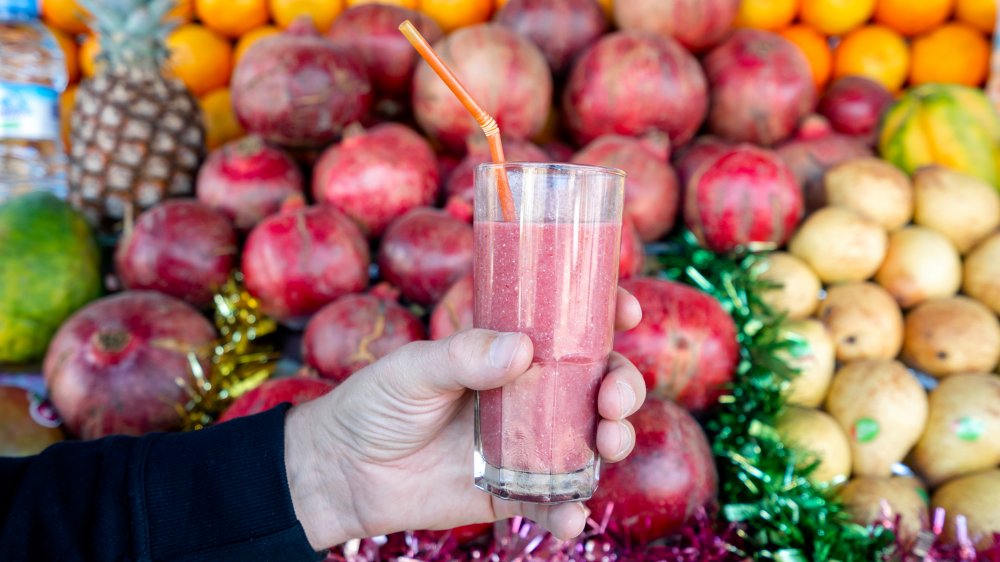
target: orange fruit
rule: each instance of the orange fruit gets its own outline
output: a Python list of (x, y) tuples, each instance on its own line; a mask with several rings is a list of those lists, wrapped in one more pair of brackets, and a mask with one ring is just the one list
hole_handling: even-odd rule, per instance
[(794, 20), (799, 8), (799, 0), (741, 0), (738, 14), (734, 24), (738, 27), (745, 27), (775, 31), (785, 28)]
[(971, 86), (980, 86), (988, 75), (991, 52), (990, 44), (979, 31), (966, 24), (954, 22), (938, 28), (928, 34), (915, 39), (912, 45), (912, 60), (910, 74), (910, 84), (915, 85), (933, 82), (938, 83), (953, 83)]
[(814, 28), (803, 24), (798, 24), (785, 29), (779, 33), (798, 47), (808, 61), (817, 90), (821, 92), (830, 77), (832, 66), (832, 55), (827, 38)]
[(968, 24), (986, 33), (993, 33), (997, 17), (997, 0), (957, 0), (955, 8), (955, 16), (957, 20)]
[(282, 28), (286, 28), (296, 19), (301, 16), (310, 16), (320, 33), (325, 33), (330, 27), (335, 19), (344, 9), (343, 0), (268, 0), (268, 7), (275, 23)]
[(800, 16), (802, 22), (814, 27), (820, 32), (827, 35), (842, 35), (868, 22), (874, 12), (876, 0), (802, 0)]
[(74, 0), (43, 0), (41, 4), (41, 15), (43, 20), (51, 26), (72, 35), (86, 33), (88, 29), (89, 14)]
[(191, 22), (194, 15), (194, 0), (177, 0), (175, 6), (167, 14), (167, 18), (176, 20), (183, 24)]
[(59, 101), (60, 123), (63, 142), (67, 152), (69, 152), (71, 136), (71, 117), (74, 105), (77, 84), (71, 84), (61, 93)]
[(226, 39), (205, 27), (197, 24), (186, 24), (179, 27), (167, 37), (166, 41), (170, 54), (168, 65), (173, 74), (183, 81), (195, 96), (200, 96), (210, 91), (227, 85), (232, 68), (232, 47)]
[(86, 36), (78, 51), (78, 63), (83, 77), (87, 78), (95, 75), (97, 67), (97, 57), (100, 52), (100, 45), (96, 35), (91, 34)]
[(199, 104), (202, 110), (203, 118), (206, 134), (206, 146), (208, 150), (213, 150), (227, 142), (244, 136), (245, 132), (239, 123), (233, 110), (229, 88), (219, 88), (199, 98)]
[(271, 25), (266, 25), (252, 30), (244, 35), (237, 41), (234, 53), (234, 65), (238, 62), (249, 48), (255, 43), (261, 39), (268, 36), (274, 35), (283, 31), (279, 28)]
[(874, 14), (876, 22), (889, 27), (905, 36), (912, 36), (927, 32), (944, 23), (950, 16), (954, 8), (955, 0), (878, 0)]
[(845, 36), (834, 52), (833, 79), (849, 75), (865, 76), (881, 83), (891, 92), (897, 92), (903, 86), (909, 71), (909, 51), (905, 40), (895, 31), (887, 27), (879, 25), (870, 25), (858, 29)]
[(420, 10), (435, 20), (446, 33), (461, 27), (483, 22), (489, 19), (493, 10), (493, 0), (421, 0)]
[(77, 82), (80, 76), (80, 71), (78, 59), (78, 47), (74, 39), (63, 32), (50, 27), (50, 31), (63, 52), (64, 56), (68, 83), (72, 83)]
[(199, 19), (204, 26), (222, 35), (232, 38), (239, 37), (253, 29), (266, 24), (269, 20), (269, 15), (267, 7), (267, 0), (195, 0), (195, 10)]
[[(598, 0), (598, 2), (601, 6), (609, 20), (613, 20), (613, 0)], [(497, 8), (501, 7), (503, 3), (498, 3)]]
[(351, 7), (364, 4), (375, 3), (387, 4), (394, 5), (414, 10), (417, 10), (419, 6), (419, 0), (346, 0), (347, 7)]

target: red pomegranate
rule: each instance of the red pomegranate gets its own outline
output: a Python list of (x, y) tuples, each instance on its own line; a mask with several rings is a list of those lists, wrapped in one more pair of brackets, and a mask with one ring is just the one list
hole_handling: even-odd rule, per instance
[(44, 359), (44, 374), (51, 400), (69, 431), (84, 439), (93, 439), (113, 434), (139, 435), (156, 431), (178, 430), (182, 421), (176, 409), (188, 400), (187, 390), (177, 383), (177, 379), (193, 382), (189, 354), (197, 354), (203, 369), (210, 369), (209, 361), (204, 354), (213, 343), (216, 333), (212, 325), (191, 306), (175, 298), (149, 291), (128, 291), (95, 301), (71, 316), (57, 333)]
[(788, 40), (774, 33), (753, 29), (738, 29), (724, 42), (710, 52), (704, 60), (705, 69), (711, 89), (712, 99), (708, 119), (710, 130), (715, 134), (729, 141), (771, 145), (789, 136), (801, 120), (812, 111), (816, 103), (816, 91), (808, 63), (799, 49)]
[(454, 538), (458, 545), (465, 545), (473, 542), (487, 535), (493, 529), (494, 523), (481, 523), (462, 526), (447, 530), (441, 531), (417, 531), (435, 540), (442, 540), (449, 536)]
[(657, 240), (673, 227), (679, 204), (679, 198), (677, 177), (669, 163), (669, 143), (664, 135), (660, 134), (638, 139), (617, 135), (605, 135), (590, 143), (573, 157), (572, 163), (602, 166), (621, 169), (627, 173), (624, 200), (624, 211), (631, 216), (643, 242)]
[(286, 402), (296, 405), (318, 398), (337, 386), (329, 380), (299, 376), (269, 380), (240, 396), (229, 406), (218, 420), (219, 423), (233, 419), (252, 415), (264, 412)]
[(378, 237), (392, 221), (413, 208), (432, 204), (437, 193), (439, 179), (438, 162), (428, 142), (410, 128), (396, 123), (384, 123), (366, 131), (359, 128), (351, 129), (342, 142), (329, 148), (321, 157), (314, 171), (312, 189), (316, 200), (336, 207), (355, 220), (370, 237)]
[(341, 212), (329, 206), (321, 205), (313, 207), (288, 209), (266, 219), (255, 227), (247, 238), (242, 259), (242, 269), (247, 289), (260, 300), (262, 310), (285, 324), (296, 326), (302, 326), (306, 319), (326, 304), (346, 294), (363, 290), (368, 285), (370, 257), (368, 246), (357, 226)]
[(619, 29), (647, 31), (673, 37), (691, 51), (698, 52), (711, 48), (723, 40), (730, 30), (739, 10), (740, 0), (628, 0), (614, 3), (614, 16)]
[(674, 146), (681, 146), (692, 138), (704, 120), (708, 106), (708, 93), (706, 79), (697, 60), (673, 39), (645, 32), (624, 31), (608, 34), (584, 52), (574, 65), (564, 91), (563, 104), (568, 127), (579, 143), (585, 144), (602, 135), (613, 134), (636, 136), (655, 131), (667, 132)]
[(320, 36), (309, 18), (304, 17), (295, 21), (285, 32), (262, 39), (250, 47), (234, 68), (231, 84), (233, 109), (239, 122), (248, 132), (257, 133), (269, 141), (284, 145), (306, 147), (319, 147), (335, 139), (346, 125), (362, 119), (368, 114), (373, 98), (372, 87), (363, 64), (350, 48), (336, 45)]
[(267, 145), (258, 135), (252, 135), (228, 143), (210, 154), (200, 169), (197, 181), (197, 197), (200, 202), (225, 214), (239, 231), (246, 232), (265, 217), (278, 212), (282, 203), (290, 197), (301, 196), (304, 191), (304, 182), (301, 172), (288, 154), (276, 147)]
[(465, 275), (471, 273), (473, 253), (473, 231), (470, 225), (444, 211), (430, 208), (419, 208), (411, 211), (391, 224), (381, 242), (377, 259), (382, 278), (400, 289), (404, 297), (419, 304), (429, 305), (438, 301), (453, 283)]
[(631, 330), (616, 334), (614, 348), (632, 361), (643, 374), (647, 387), (654, 392), (676, 401), (689, 410), (699, 413), (713, 406), (724, 392), (724, 386), (731, 382), (737, 366), (739, 350), (734, 322), (718, 301), (707, 294), (691, 287), (670, 281), (648, 278), (636, 278), (624, 281), (620, 284), (640, 301), (643, 313), (641, 324)]
[(856, 76), (847, 76), (837, 80), (828, 88), (819, 101), (818, 112), (829, 120), (834, 130), (844, 134), (854, 136), (866, 143), (873, 145), (876, 140), (880, 122), (885, 111), (894, 100), (892, 94), (880, 83), (866, 77)]
[(513, 30), (533, 43), (539, 48), (555, 73), (562, 73), (580, 52), (599, 39), (607, 27), (608, 22), (599, 4), (593, 0), (508, 0), (494, 17), (494, 21)]
[(422, 13), (395, 5), (373, 3), (356, 5), (347, 9), (335, 19), (326, 36), (336, 43), (344, 45), (351, 51), (359, 54), (376, 93), (389, 98), (402, 98), (409, 95), (413, 71), (420, 56), (399, 30), (399, 25), (408, 19), (429, 42), (433, 43), (442, 37), (443, 33), (439, 25), (430, 17)]
[(680, 187), (683, 192), (697, 168), (706, 162), (714, 159), (726, 152), (732, 145), (714, 136), (707, 135), (699, 137), (675, 155), (674, 165), (678, 178)]
[(141, 213), (132, 228), (119, 243), (115, 255), (116, 271), (126, 288), (138, 290), (155, 290), (182, 299), (197, 307), (205, 307), (211, 304), (215, 292), (227, 281), (235, 266), (238, 247), (236, 232), (225, 215), (194, 200), (168, 200)]
[[(475, 169), (477, 165), (492, 161), (489, 149), (484, 137), (481, 135), (470, 139), (467, 155), (456, 167), (445, 185), (445, 192), (448, 197), (458, 197), (467, 202), (473, 202), (474, 189)], [(550, 160), (550, 155), (530, 141), (504, 138), (503, 145), (506, 162), (546, 162)]]
[(803, 194), (790, 169), (775, 152), (750, 145), (743, 144), (732, 148), (716, 159), (706, 163), (695, 172), (686, 189), (684, 213), (686, 225), (698, 238), (702, 245), (716, 252), (725, 253), (754, 245), (780, 248), (791, 236), (803, 215)]
[(473, 284), (472, 275), (469, 274), (456, 281), (436, 304), (430, 317), (429, 324), (429, 333), (432, 340), (443, 339), (457, 332), (468, 329), (473, 328)]
[(41, 418), (33, 409), (37, 408), (37, 404), (33, 404), (26, 390), (18, 387), (0, 386), (0, 457), (18, 457), (38, 454), (51, 445), (63, 440), (62, 432), (45, 418)]
[[(487, 113), (495, 118), (503, 134), (513, 138), (530, 138), (543, 129), (550, 109), (552, 92), (551, 73), (541, 52), (526, 39), (498, 24), (480, 24), (457, 29), (434, 45), (435, 50), (449, 66)], [(462, 150), (471, 135), (483, 134), (479, 127), (466, 110), (426, 62), (419, 62), (415, 73), (413, 101), (416, 120), (425, 131), (453, 150)]]
[(873, 150), (859, 138), (834, 132), (824, 117), (814, 115), (806, 118), (793, 138), (778, 147), (776, 151), (792, 172), (797, 182), (803, 189), (806, 208), (812, 211), (826, 205), (825, 189), (822, 178), (827, 170), (841, 163), (854, 159), (873, 156)]
[(342, 381), (352, 374), (406, 344), (426, 337), (423, 325), (417, 317), (394, 301), (371, 294), (355, 294), (344, 296), (326, 306), (308, 322), (303, 339), (303, 357), (306, 363), (324, 377), (338, 381)]
[(611, 505), (612, 531), (627, 534), (632, 540), (642, 544), (680, 532), (688, 519), (701, 508), (711, 505), (716, 497), (717, 473), (707, 438), (696, 421), (682, 408), (670, 401), (650, 396), (636, 414), (629, 418), (636, 431), (636, 445), (631, 455), (621, 462), (602, 466), (600, 484), (594, 496), (587, 504), (596, 517), (601, 517)]
[(642, 240), (629, 214), (623, 214), (623, 221), (621, 233), (621, 245), (619, 267), (619, 279), (624, 280), (638, 275), (642, 272), (645, 258), (645, 254)]

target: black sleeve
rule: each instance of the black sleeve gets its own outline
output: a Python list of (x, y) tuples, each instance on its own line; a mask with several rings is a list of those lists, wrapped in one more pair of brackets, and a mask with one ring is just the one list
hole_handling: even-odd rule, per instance
[(294, 513), (287, 483), (284, 461), (284, 425), (286, 405), (255, 416), (238, 419), (193, 433), (157, 434), (137, 438), (112, 437), (90, 442), (71, 442), (56, 444), (37, 456), (20, 459), (0, 459), (0, 560), (11, 562), (23, 560), (127, 560), (185, 562), (217, 562), (259, 560), (290, 562), (322, 560), (322, 556), (312, 550)]

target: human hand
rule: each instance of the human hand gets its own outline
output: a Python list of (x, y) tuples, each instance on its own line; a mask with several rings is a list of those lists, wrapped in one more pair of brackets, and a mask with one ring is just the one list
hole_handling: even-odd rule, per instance
[[(522, 515), (548, 528), (555, 536), (566, 539), (582, 533), (587, 513), (581, 502), (548, 505), (500, 500), (472, 485), (474, 407), (472, 390), (499, 388), (528, 371), (533, 355), (531, 340), (521, 333), (501, 334), (485, 330), (469, 330), (440, 341), (413, 342), (358, 372), (326, 396), (290, 410), (286, 423), (286, 469), (295, 512), (312, 546), (319, 550), (356, 538), (380, 535), (407, 529), (442, 529)], [(635, 412), (645, 399), (645, 386), (639, 371), (624, 357), (613, 352), (598, 397), (597, 449), (605, 463), (619, 461), (630, 453), (635, 441), (634, 429), (625, 418)], [(620, 331), (634, 327), (642, 317), (638, 300), (619, 288), (616, 327)]]

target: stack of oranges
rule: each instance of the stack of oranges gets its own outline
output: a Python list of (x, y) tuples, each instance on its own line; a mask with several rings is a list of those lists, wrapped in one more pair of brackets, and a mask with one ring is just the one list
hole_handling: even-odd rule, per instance
[(934, 82), (981, 86), (987, 78), (991, 49), (989, 39), (996, 21), (996, 0), (742, 0), (737, 25), (770, 30), (780, 33), (798, 46), (809, 61), (817, 87), (821, 90), (831, 80), (847, 75), (863, 75), (880, 82), (892, 92), (898, 92), (907, 84), (913, 85)]

